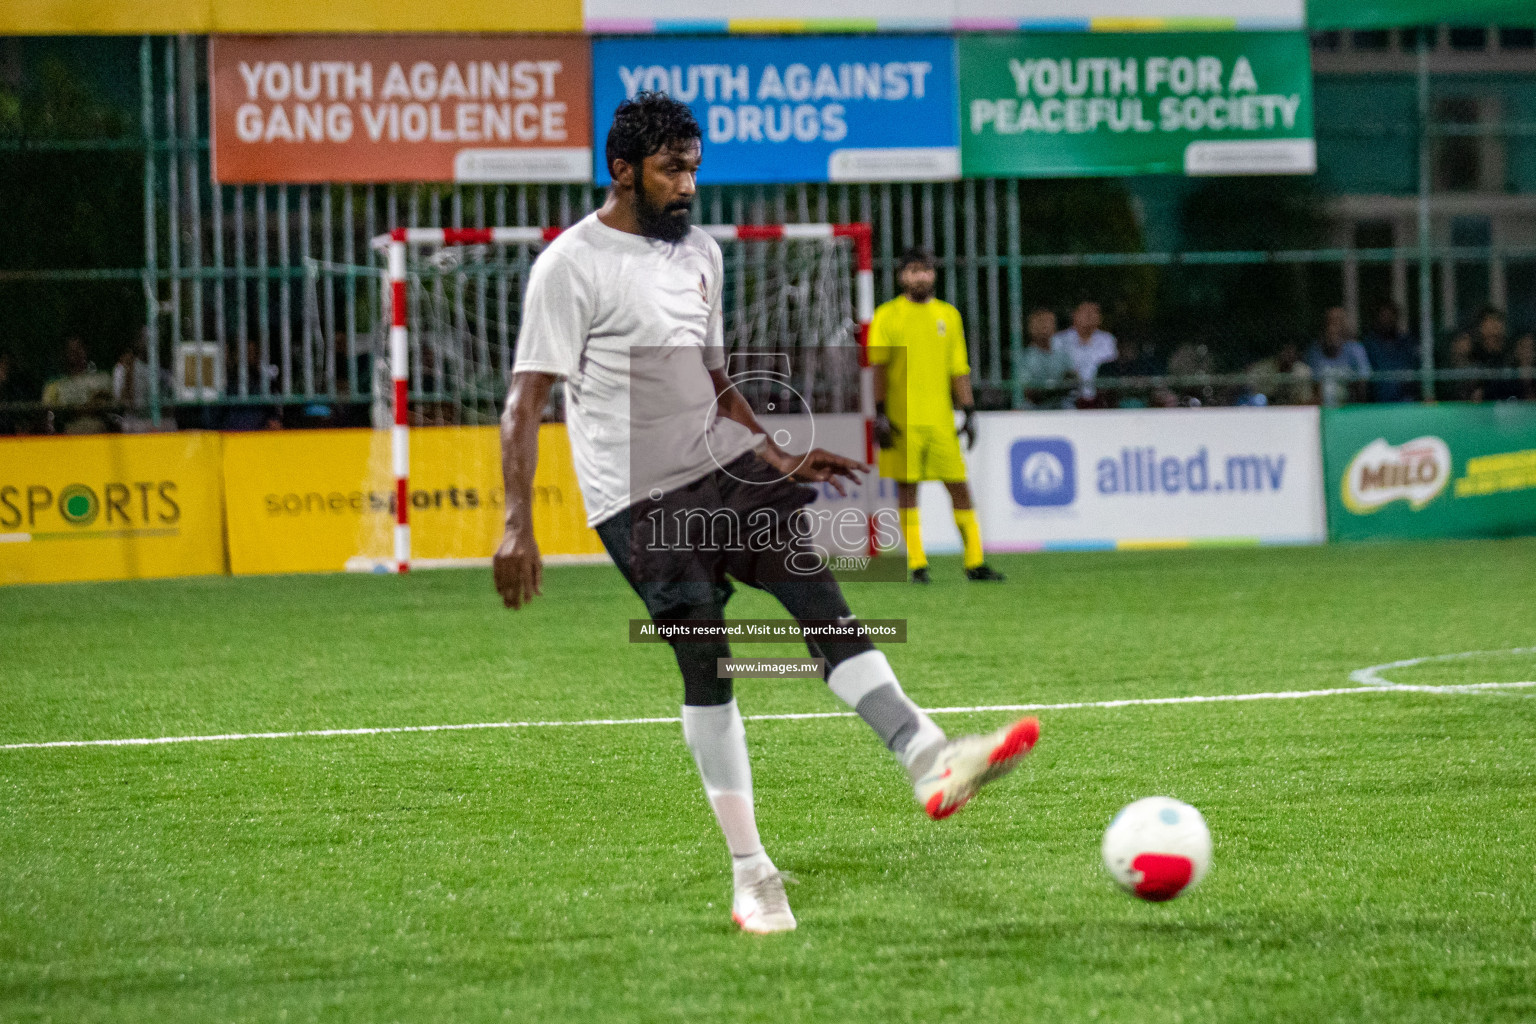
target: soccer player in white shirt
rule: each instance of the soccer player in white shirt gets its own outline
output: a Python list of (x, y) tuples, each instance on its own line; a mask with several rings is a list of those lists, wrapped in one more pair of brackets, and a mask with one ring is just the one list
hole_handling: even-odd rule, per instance
[[(540, 417), (555, 379), (565, 377), (568, 435), (589, 521), (655, 621), (721, 623), (733, 579), (770, 592), (803, 624), (855, 621), (825, 564), (807, 568), (808, 545), (790, 523), (815, 494), (804, 482), (858, 480), (866, 466), (821, 449), (793, 456), (772, 442), (724, 371), (721, 250), (709, 236), (689, 223), (702, 142), (699, 127), (688, 107), (661, 94), (642, 93), (618, 107), (605, 151), (613, 184), (602, 208), (557, 237), (537, 259), (529, 281), (511, 386), (501, 428), (507, 529), (493, 560), (494, 584), (507, 607), (518, 608), (542, 591), (541, 560), (533, 533), (531, 499)], [(807, 641), (812, 654), (826, 659), (828, 687), (870, 725), (907, 770), (920, 805), (936, 820), (957, 811), (983, 785), (1009, 772), (1034, 746), (1040, 727), (1031, 717), (988, 734), (950, 740), (903, 692), (884, 655), (860, 632), (850, 639)], [(780, 874), (765, 851), (756, 826), (744, 729), (730, 679), (717, 678), (716, 659), (730, 656), (724, 640), (672, 641), (684, 682), (683, 731), (733, 860), (733, 919), (747, 932), (777, 932), (795, 928)], [(732, 524), (765, 522), (772, 529), (733, 531)]]

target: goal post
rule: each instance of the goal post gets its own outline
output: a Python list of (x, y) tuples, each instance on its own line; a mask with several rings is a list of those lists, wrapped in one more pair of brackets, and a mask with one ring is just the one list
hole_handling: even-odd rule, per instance
[[(804, 223), (748, 225), (698, 225), (731, 253), (726, 256), (726, 276), (735, 283), (728, 293), (726, 350), (778, 351), (806, 344), (824, 352), (839, 334), (851, 335), (857, 346), (856, 394), (834, 400), (855, 405), (863, 426), (864, 460), (873, 467), (875, 460), (873, 379), (868, 358), (868, 332), (874, 309), (872, 232), (868, 223)], [(410, 404), (413, 392), (411, 324), (419, 311), (412, 309), (412, 256), (422, 253), (483, 252), (489, 247), (520, 247), (526, 252), (554, 240), (563, 228), (504, 226), (480, 228), (397, 228), (372, 240), (372, 248), (385, 253), (384, 294), (388, 307), (387, 361), (390, 378), (390, 465), (394, 479), (393, 571), (406, 573), (413, 564), (411, 526)], [(877, 554), (874, 514), (877, 487), (872, 474), (863, 490), (868, 530), (867, 555)], [(464, 296), (458, 295), (436, 312), (437, 321), (466, 320)], [(508, 312), (499, 325), (503, 339), (517, 334)], [(479, 269), (479, 278), (497, 275), (505, 260)], [(463, 275), (458, 258), (442, 261)], [(502, 352), (502, 371), (511, 363), (511, 354)], [(776, 246), (779, 250), (771, 261), (763, 249)], [(510, 310), (503, 284), (502, 307)], [(795, 255), (805, 250), (819, 255)]]

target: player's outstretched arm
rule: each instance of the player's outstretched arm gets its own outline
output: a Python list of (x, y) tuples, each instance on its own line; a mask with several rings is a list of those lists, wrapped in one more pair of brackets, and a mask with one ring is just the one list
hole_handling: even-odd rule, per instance
[(517, 609), (541, 593), (542, 563), (534, 535), (532, 515), (532, 484), (537, 461), (539, 425), (555, 376), (539, 372), (519, 372), (513, 374), (506, 406), (501, 419), (501, 445), (506, 514), (504, 535), (493, 558), (493, 582), (506, 607)]

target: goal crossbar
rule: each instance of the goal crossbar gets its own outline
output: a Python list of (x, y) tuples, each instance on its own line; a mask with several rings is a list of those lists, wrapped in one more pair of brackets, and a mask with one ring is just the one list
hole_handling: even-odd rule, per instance
[[(413, 247), (441, 248), (476, 245), (542, 245), (555, 239), (564, 229), (557, 227), (503, 226), (478, 228), (396, 228), (371, 240), (371, 247), (387, 254), (385, 273), (390, 300), (389, 360), (393, 389), (393, 417), (391, 429), (391, 463), (396, 490), (393, 548), (395, 571), (405, 573), (411, 566), (409, 478), (410, 473), (408, 399), (410, 383), (408, 351), (408, 252)], [(868, 222), (698, 226), (718, 242), (836, 241), (847, 238), (852, 244), (855, 274), (854, 298), (859, 367), (859, 405), (864, 424), (865, 462), (873, 467), (875, 460), (873, 379), (867, 356), (868, 332), (874, 309), (872, 230)], [(868, 554), (876, 554), (874, 519), (870, 514)]]

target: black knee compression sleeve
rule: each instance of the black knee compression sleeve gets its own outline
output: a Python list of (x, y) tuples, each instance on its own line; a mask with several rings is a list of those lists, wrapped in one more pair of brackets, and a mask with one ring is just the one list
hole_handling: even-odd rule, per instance
[(711, 706), (729, 703), (733, 695), (733, 681), (729, 678), (717, 678), (717, 659), (731, 656), (729, 646), (723, 642), (679, 642), (672, 645), (684, 683), (684, 704), (692, 706)]
[[(835, 621), (852, 618), (837, 581), (824, 571), (825, 575), (818, 575), (807, 579), (784, 582), (764, 583), (763, 588), (776, 597), (799, 623)], [(844, 660), (873, 649), (874, 645), (864, 636), (860, 635), (844, 640), (823, 637), (807, 644), (812, 655), (826, 657), (828, 673)]]

